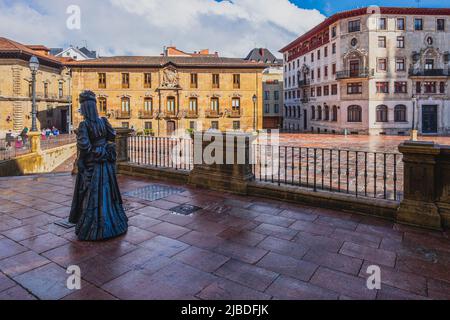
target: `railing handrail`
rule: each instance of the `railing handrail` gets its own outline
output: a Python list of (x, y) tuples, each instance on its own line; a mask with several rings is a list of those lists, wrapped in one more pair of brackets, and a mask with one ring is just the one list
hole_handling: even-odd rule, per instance
[(382, 154), (391, 155), (403, 155), (399, 152), (388, 152), (369, 150), (354, 149), (340, 148), (334, 148), (320, 147), (310, 146), (292, 145), (288, 145), (284, 144), (276, 145), (262, 144), (255, 142), (254, 141), (252, 145), (262, 146), (263, 147), (271, 147), (276, 146), (292, 148), (291, 147), (297, 148), (308, 149), (313, 149), (329, 151), (354, 152), (362, 152)]
[(450, 68), (440, 68), (426, 69), (422, 67), (417, 69), (416, 69), (412, 67), (412, 68), (409, 69), (409, 75), (412, 76), (449, 76), (450, 74)]
[(336, 79), (350, 78), (357, 77), (365, 77), (363, 78), (369, 77), (374, 75), (374, 69), (371, 69), (367, 67), (363, 67), (365, 68), (351, 69), (347, 69), (341, 70), (336, 72)]

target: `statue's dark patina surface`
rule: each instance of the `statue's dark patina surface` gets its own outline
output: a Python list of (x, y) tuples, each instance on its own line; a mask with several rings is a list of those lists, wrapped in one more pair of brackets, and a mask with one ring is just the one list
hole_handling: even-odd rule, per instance
[(95, 94), (90, 91), (84, 91), (80, 96), (81, 112), (84, 118), (79, 126), (77, 134), (77, 145), (79, 154), (77, 162), (78, 171), (69, 222), (76, 224), (76, 233), (79, 240), (88, 241), (106, 240), (126, 233), (128, 226), (128, 220), (125, 213), (116, 177), (116, 153), (114, 141), (116, 133), (106, 118), (100, 118), (97, 111)]

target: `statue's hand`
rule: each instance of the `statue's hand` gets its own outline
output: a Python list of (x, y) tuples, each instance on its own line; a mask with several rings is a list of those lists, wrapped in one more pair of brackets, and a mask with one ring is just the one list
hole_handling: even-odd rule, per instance
[(104, 147), (96, 147), (93, 152), (95, 157), (95, 158), (100, 159), (104, 158), (104, 157), (106, 153), (106, 151)]

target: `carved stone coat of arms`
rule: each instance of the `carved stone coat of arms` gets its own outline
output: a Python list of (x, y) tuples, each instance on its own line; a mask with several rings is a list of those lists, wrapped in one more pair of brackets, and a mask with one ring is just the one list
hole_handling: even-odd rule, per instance
[(175, 88), (179, 87), (179, 76), (177, 70), (169, 68), (163, 70), (163, 78), (161, 86), (165, 88)]

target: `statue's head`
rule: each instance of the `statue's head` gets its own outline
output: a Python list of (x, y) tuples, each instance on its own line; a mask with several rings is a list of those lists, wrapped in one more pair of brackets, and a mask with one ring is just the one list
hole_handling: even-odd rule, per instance
[(81, 113), (87, 121), (88, 120), (97, 120), (99, 116), (98, 113), (96, 103), (96, 96), (94, 92), (87, 90), (81, 93), (79, 97), (79, 100), (81, 108)]

